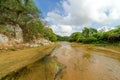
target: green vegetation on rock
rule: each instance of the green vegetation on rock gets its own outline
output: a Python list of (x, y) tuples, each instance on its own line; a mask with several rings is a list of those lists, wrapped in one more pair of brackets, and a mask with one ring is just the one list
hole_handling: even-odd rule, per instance
[(44, 23), (42, 20), (42, 14), (41, 12), (37, 7), (34, 1), (35, 0), (1, 0), (0, 3), (0, 17), (1, 15), (0, 20), (0, 33), (5, 33), (6, 36), (6, 32), (8, 34), (7, 32), (11, 32), (4, 27), (1, 25), (15, 25), (13, 26), (20, 25), (18, 26), (22, 29), (23, 33), (23, 36), (25, 41), (29, 41), (35, 38), (42, 37), (44, 37), (49, 40), (54, 41), (55, 41), (57, 37), (56, 36), (50, 28), (44, 26), (46, 25), (42, 24)]

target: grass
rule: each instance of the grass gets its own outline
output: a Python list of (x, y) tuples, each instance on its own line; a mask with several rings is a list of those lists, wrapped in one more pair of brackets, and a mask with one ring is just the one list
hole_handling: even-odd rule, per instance
[(12, 51), (16, 51), (18, 49), (14, 48), (9, 49)]
[(33, 63), (47, 55), (51, 53), (52, 50), (53, 52), (53, 50), (55, 46), (56, 45), (47, 45), (49, 46), (44, 46), (36, 48), (30, 48), (22, 50), (16, 51), (12, 51), (4, 53), (1, 53), (0, 56), (0, 78), (12, 73), (12, 74), (17, 71), (26, 66)]
[[(104, 52), (104, 56), (110, 57), (119, 61), (120, 61), (120, 43), (116, 44), (118, 43), (112, 44), (104, 44), (100, 43), (102, 44), (90, 44), (90, 46), (92, 46), (94, 50), (101, 53)], [(108, 56), (108, 54), (109, 54), (109, 55)]]
[[(108, 49), (115, 50), (119, 52), (120, 50), (120, 43), (116, 43), (112, 44), (108, 43), (93, 43), (89, 44), (77, 43), (71, 43), (71, 46), (77, 48), (75, 47), (82, 46), (87, 46), (88, 49), (91, 49), (97, 47), (102, 47)], [(79, 45), (78, 46), (78, 44), (79, 44)]]
[(120, 51), (120, 42), (118, 43), (111, 44), (113, 43), (109, 44), (111, 43), (100, 43), (98, 44), (96, 43), (90, 45), (101, 47), (103, 47), (116, 50), (119, 51)]

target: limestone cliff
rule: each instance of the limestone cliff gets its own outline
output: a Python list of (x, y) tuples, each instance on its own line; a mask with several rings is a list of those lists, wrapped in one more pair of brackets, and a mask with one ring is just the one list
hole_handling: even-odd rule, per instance
[(4, 33), (0, 33), (0, 44), (4, 44), (13, 43), (11, 44), (15, 43), (13, 44), (18, 43), (22, 43), (23, 42), (23, 38), (22, 29), (18, 26), (20, 25), (6, 25), (5, 27), (9, 30), (13, 32), (14, 32), (14, 36), (13, 34), (12, 36), (10, 32), (10, 36), (5, 35)]
[(43, 38), (42, 38), (31, 40), (33, 42), (30, 42), (24, 43), (23, 36), (23, 32), (21, 28), (20, 29), (19, 25), (7, 25), (5, 26), (6, 30), (8, 30), (12, 32), (8, 33), (10, 35), (6, 35), (5, 32), (0, 32), (0, 49), (4, 49), (2, 48), (6, 49), (7, 47), (7, 49), (12, 48), (19, 48), (24, 46), (25, 47), (37, 47), (47, 45), (52, 43), (52, 42)]

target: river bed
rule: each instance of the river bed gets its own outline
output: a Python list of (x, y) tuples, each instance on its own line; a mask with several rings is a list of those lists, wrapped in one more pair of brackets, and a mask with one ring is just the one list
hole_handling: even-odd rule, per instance
[(32, 64), (25, 67), (22, 71), (17, 73), (17, 77), (15, 72), (14, 76), (12, 73), (12, 77), (14, 78), (11, 78), (11, 75), (9, 76), (5, 79), (4, 78), (1, 80), (120, 80), (120, 52), (113, 49), (108, 49), (101, 47), (96, 47), (88, 45), (77, 43), (61, 42), (56, 43), (59, 45), (52, 53), (51, 55), (43, 58), (43, 59), (36, 62)]
[(57, 58), (57, 60), (61, 63), (66, 66), (66, 67), (59, 76), (57, 80), (120, 80), (120, 52), (114, 51), (115, 50), (110, 51), (106, 49), (101, 49), (92, 47), (92, 46), (74, 43), (62, 42), (64, 43), (58, 43), (62, 46), (53, 52)]

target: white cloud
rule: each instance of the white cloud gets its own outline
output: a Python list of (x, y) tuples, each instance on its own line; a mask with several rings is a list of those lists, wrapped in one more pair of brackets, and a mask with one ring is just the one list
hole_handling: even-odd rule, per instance
[(115, 27), (103, 26), (97, 29), (97, 30), (101, 32), (106, 32), (110, 30), (115, 29)]
[[(116, 21), (120, 21), (120, 8), (119, 6), (120, 0), (64, 0), (61, 2), (61, 6), (63, 10), (64, 11), (62, 11), (58, 9), (59, 10), (54, 10), (50, 12), (48, 12), (46, 20), (53, 23), (55, 25), (59, 26), (63, 26), (65, 28), (67, 27), (62, 25), (69, 25), (69, 27), (73, 28), (73, 26), (80, 27), (86, 25), (88, 26), (92, 24), (92, 23), (96, 23), (105, 25), (110, 24), (108, 25), (113, 24), (114, 24), (114, 21), (116, 24)], [(60, 29), (58, 29), (58, 31), (62, 30), (62, 28)], [(72, 30), (71, 32), (73, 32)]]
[(56, 34), (63, 36), (69, 36), (72, 32), (72, 27), (68, 25), (52, 25), (52, 27), (51, 27)]

